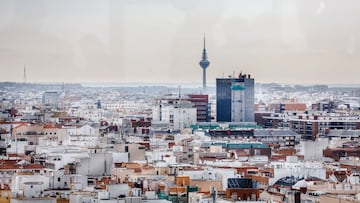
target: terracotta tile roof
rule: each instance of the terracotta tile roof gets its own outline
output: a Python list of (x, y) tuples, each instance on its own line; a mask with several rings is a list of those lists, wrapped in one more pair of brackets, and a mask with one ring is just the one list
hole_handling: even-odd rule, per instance
[(46, 167), (40, 164), (30, 164), (28, 165), (24, 165), (23, 168), (26, 169), (43, 169)]
[(57, 128), (54, 124), (50, 123), (46, 124), (44, 124), (43, 128), (46, 129)]
[(16, 160), (0, 160), (0, 165), (10, 165), (8, 164), (12, 165), (10, 164), (16, 164)]
[(6, 121), (0, 121), (0, 124), (19, 124), (26, 123), (28, 122), (20, 121), (14, 121), (10, 122)]
[(24, 126), (26, 126), (30, 123), (20, 123), (20, 124), (14, 127), (14, 129), (17, 129)]
[(302, 103), (287, 103), (289, 104), (285, 104), (285, 110), (292, 111), (305, 111), (306, 109), (306, 104)]
[[(14, 160), (5, 160), (5, 162), (0, 162), (0, 170), (12, 170), (21, 169), (22, 166), (22, 169), (30, 170), (31, 169), (43, 169), (46, 168), (42, 165), (40, 164), (32, 164), (24, 165), (16, 164), (18, 163)], [(2, 161), (4, 161), (3, 159)]]
[(10, 157), (24, 157), (24, 155), (17, 154), (15, 153), (8, 153), (7, 156)]

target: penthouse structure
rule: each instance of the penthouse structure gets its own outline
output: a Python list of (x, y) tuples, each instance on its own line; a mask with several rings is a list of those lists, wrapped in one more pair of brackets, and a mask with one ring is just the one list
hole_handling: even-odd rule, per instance
[(247, 139), (256, 140), (275, 148), (282, 147), (287, 147), (294, 148), (297, 143), (298, 143), (300, 139), (300, 135), (290, 130), (280, 129), (225, 129), (227, 130), (219, 129), (209, 129), (209, 135), (213, 138), (224, 138), (239, 139), (239, 140), (243, 139)]
[[(225, 150), (227, 152), (232, 152), (238, 155), (239, 156), (250, 156), (261, 155), (269, 157), (271, 156), (271, 148), (267, 145), (260, 142), (254, 142), (234, 143), (218, 142), (214, 142), (208, 143), (210, 142), (206, 142), (201, 145), (201, 148), (206, 149), (210, 149), (211, 146), (218, 146)], [(208, 156), (209, 154), (205, 155)]]

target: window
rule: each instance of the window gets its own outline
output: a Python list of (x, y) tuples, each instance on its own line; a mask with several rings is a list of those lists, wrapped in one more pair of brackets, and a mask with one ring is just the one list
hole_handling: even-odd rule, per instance
[(252, 170), (250, 170), (248, 171), (247, 172), (248, 175), (253, 175), (257, 174), (257, 171)]

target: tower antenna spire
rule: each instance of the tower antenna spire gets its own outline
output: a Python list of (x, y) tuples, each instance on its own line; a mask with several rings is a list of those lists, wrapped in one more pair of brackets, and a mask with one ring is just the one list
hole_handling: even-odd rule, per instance
[(24, 64), (24, 69), (23, 78), (23, 82), (26, 83), (27, 83), (26, 76), (26, 68)]
[(204, 32), (204, 51), (206, 48), (206, 39), (205, 41), (206, 37)]

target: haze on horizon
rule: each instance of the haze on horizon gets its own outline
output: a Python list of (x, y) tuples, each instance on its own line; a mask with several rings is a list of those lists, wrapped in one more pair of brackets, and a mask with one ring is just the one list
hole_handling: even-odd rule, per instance
[(329, 84), (359, 84), (360, 67), (360, 11), (360, 0), (350, 0), (345, 2), (330, 0), (190, 0), (126, 0), (122, 1), (112, 0), (97, 1), (93, 0), (57, 0), (53, 1), (39, 0), (22, 1), (18, 0), (7, 1), (0, 1), (0, 81), (9, 81), (22, 82), (24, 64), (26, 68), (28, 82), (106, 82), (181, 83), (201, 83), (202, 73), (199, 64), (202, 50), (204, 33), (206, 33), (206, 46), (210, 63), (207, 73), (207, 83), (215, 83), (215, 78), (235, 74), (241, 72), (251, 74), (257, 82), (263, 82)]

